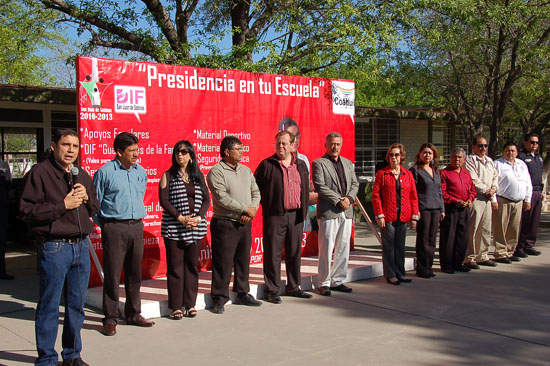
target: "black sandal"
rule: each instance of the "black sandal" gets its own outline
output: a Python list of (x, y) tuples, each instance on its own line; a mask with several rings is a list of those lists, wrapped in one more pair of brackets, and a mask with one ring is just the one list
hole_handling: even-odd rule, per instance
[(191, 309), (185, 311), (185, 316), (189, 318), (193, 318), (197, 316), (197, 310), (195, 308), (191, 308)]
[(174, 310), (169, 316), (170, 319), (175, 320), (180, 320), (184, 317), (184, 313), (181, 310), (177, 309), (179, 310)]

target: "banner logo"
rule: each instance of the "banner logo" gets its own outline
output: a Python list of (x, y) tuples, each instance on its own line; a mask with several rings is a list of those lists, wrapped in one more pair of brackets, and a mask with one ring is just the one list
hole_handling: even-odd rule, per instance
[(332, 80), (332, 90), (333, 112), (335, 114), (340, 114), (349, 115), (354, 121), (355, 105), (355, 84), (352, 82), (344, 81)]
[(86, 95), (90, 102), (90, 107), (101, 107), (101, 102), (103, 94), (108, 87), (112, 83), (105, 83), (103, 78), (99, 77), (98, 61), (97, 58), (91, 58), (91, 74), (87, 74), (84, 81), (80, 81), (80, 85), (86, 90), (86, 94), (81, 98), (81, 103), (86, 103)]
[(143, 87), (132, 86), (128, 86), (116, 85), (115, 88), (115, 96), (114, 111), (117, 113), (123, 113), (134, 114), (139, 119), (139, 114), (146, 114), (147, 110), (146, 95), (146, 89)]

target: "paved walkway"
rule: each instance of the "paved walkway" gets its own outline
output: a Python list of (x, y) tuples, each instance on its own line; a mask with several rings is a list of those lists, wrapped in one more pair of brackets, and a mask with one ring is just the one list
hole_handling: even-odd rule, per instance
[[(550, 365), (550, 215), (545, 214), (538, 246), (544, 255), (525, 259), (518, 263), (451, 275), (436, 271), (437, 277), (430, 279), (413, 278), (413, 283), (389, 287), (381, 277), (352, 283), (354, 292), (350, 294), (337, 293), (330, 297), (323, 297), (314, 292), (314, 299), (307, 300), (283, 297), (282, 305), (265, 303), (259, 308), (228, 306), (223, 316), (200, 310), (197, 318), (178, 321), (159, 318), (155, 327), (148, 329), (119, 325), (116, 337), (105, 337), (100, 333), (102, 314), (93, 308), (87, 309), (83, 335), (83, 359), (91, 365), (274, 365), (427, 365)], [(36, 354), (34, 336), (34, 310), (37, 298), (37, 278), (34, 267), (35, 256), (11, 253), (7, 264), (17, 278), (13, 281), (0, 281), (0, 365), (25, 365), (33, 362)], [(380, 250), (374, 236), (359, 226), (356, 233), (358, 249), (368, 250), (374, 257)], [(414, 236), (409, 235), (407, 242), (408, 257), (414, 256)], [(57, 349), (61, 350), (59, 333)]]

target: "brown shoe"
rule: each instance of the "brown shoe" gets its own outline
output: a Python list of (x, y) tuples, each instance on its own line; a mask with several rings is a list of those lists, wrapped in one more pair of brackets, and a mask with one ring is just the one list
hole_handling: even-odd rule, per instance
[(152, 327), (155, 323), (144, 318), (143, 316), (139, 315), (137, 316), (131, 320), (127, 320), (127, 324), (129, 325), (133, 325), (141, 327)]
[(113, 322), (109, 322), (109, 323), (104, 324), (103, 329), (103, 334), (107, 336), (114, 336), (116, 333), (116, 328), (117, 324)]
[(479, 262), (478, 264), (482, 266), (486, 266), (495, 267), (498, 265), (492, 260), (486, 260), (488, 261)]
[(466, 267), (472, 269), (478, 269), (480, 268), (478, 264), (475, 262), (470, 262), (468, 263), (464, 263), (464, 267)]

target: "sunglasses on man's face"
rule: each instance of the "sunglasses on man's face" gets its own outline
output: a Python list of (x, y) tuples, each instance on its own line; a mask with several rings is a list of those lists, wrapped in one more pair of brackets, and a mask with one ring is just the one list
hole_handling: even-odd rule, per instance
[(487, 148), (488, 146), (488, 144), (478, 144), (477, 146), (480, 148)]
[(531, 145), (535, 145), (539, 144), (539, 141), (529, 141)]

